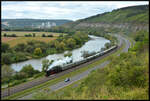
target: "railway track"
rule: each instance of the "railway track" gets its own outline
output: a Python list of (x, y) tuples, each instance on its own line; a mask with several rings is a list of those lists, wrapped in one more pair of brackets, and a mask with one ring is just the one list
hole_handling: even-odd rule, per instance
[(36, 79), (32, 81), (27, 82), (19, 85), (17, 85), (13, 87), (9, 88), (9, 92), (8, 89), (8, 88), (2, 91), (1, 92), (1, 97), (3, 98), (14, 94), (18, 92), (22, 91), (26, 89), (28, 89), (41, 84), (50, 80), (57, 78), (66, 74), (70, 72), (74, 71), (78, 69), (86, 66), (92, 63), (105, 57), (115, 52), (120, 48), (122, 44), (122, 40), (120, 39), (119, 39), (121, 43), (120, 42), (118, 48), (115, 49), (111, 51), (110, 52), (103, 55), (90, 61), (75, 67), (67, 70), (65, 71), (63, 71), (59, 73), (52, 75), (48, 77), (44, 77), (37, 79)]

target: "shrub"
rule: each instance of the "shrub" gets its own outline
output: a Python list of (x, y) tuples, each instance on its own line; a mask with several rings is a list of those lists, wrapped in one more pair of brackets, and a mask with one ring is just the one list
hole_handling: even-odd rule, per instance
[(4, 37), (7, 37), (7, 35), (8, 34), (4, 33)]
[(42, 56), (42, 52), (41, 48), (36, 48), (34, 51), (34, 55), (40, 56), (41, 54)]
[(6, 52), (9, 48), (9, 44), (5, 43), (2, 43), (1, 50), (2, 52)]
[(46, 36), (49, 37), (53, 37), (53, 35), (49, 34), (51, 35)]
[(21, 71), (19, 72), (24, 73), (28, 76), (26, 77), (32, 77), (34, 75), (35, 71), (33, 67), (31, 66), (33, 65), (28, 64), (30, 65), (25, 65), (21, 70)]
[(10, 53), (2, 53), (2, 55), (1, 59), (2, 63), (7, 64), (13, 63), (12, 62), (12, 54)]
[(46, 37), (46, 35), (44, 34), (42, 34), (42, 37)]

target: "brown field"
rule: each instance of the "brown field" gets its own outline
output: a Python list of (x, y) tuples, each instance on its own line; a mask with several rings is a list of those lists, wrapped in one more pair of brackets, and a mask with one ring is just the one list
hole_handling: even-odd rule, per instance
[(8, 42), (8, 41), (16, 39), (16, 37), (2, 37), (2, 42)]
[(37, 40), (42, 41), (47, 43), (51, 40), (55, 40), (57, 38), (55, 37), (14, 37), (16, 38), (12, 37), (2, 37), (2, 42), (7, 43), (11, 46), (9, 47), (12, 47), (20, 43), (26, 43), (28, 41), (33, 40)]
[[(12, 47), (20, 43), (26, 43), (28, 41), (33, 40), (37, 40), (42, 41), (47, 43), (48, 42), (51, 40), (54, 40), (61, 34), (67, 35), (65, 33), (61, 33), (47, 32), (42, 32), (28, 31), (2, 31), (1, 34), (2, 32), (1, 36), (1, 40), (2, 38), (1, 42), (7, 43), (11, 46), (9, 47)], [(4, 33), (8, 34), (7, 35), (15, 34), (19, 37), (3, 37)], [(31, 36), (34, 32), (36, 36), (37, 37), (24, 37), (25, 34), (31, 34)], [(42, 37), (41, 38), (42, 34), (49, 35), (53, 35), (53, 37)]]

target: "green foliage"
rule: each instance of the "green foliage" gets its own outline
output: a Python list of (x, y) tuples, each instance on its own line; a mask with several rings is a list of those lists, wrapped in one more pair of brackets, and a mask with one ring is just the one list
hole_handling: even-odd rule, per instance
[(5, 32), (3, 36), (6, 37), (7, 37), (7, 34)]
[(27, 65), (23, 66), (23, 67), (20, 72), (24, 73), (28, 76), (26, 77), (32, 77), (33, 76), (35, 72), (33, 67), (31, 66), (33, 65), (28, 64), (30, 65)]
[(35, 37), (36, 36), (35, 33), (32, 33), (32, 36)]
[(68, 53), (64, 54), (64, 57), (68, 57), (67, 56), (69, 57), (73, 55), (72, 54), (71, 52), (66, 52)]
[[(113, 58), (116, 60), (120, 60), (114, 63), (113, 62), (109, 65), (114, 66), (112, 67), (114, 68), (110, 67), (111, 69), (106, 69), (107, 74), (108, 72), (108, 77), (109, 81), (107, 81), (111, 83), (111, 85), (118, 86), (136, 86), (140, 87), (144, 86), (144, 84), (146, 81), (145, 77), (146, 75), (146, 70), (145, 72), (146, 67), (142, 64), (143, 63), (139, 61), (142, 59), (137, 58), (137, 56), (135, 54), (131, 53), (127, 53), (119, 56), (121, 57), (119, 59)], [(111, 70), (111, 72), (109, 71)]]
[(2, 55), (1, 60), (2, 64), (8, 64), (12, 63), (12, 55), (14, 54), (8, 53), (2, 53)]
[(17, 72), (12, 78), (14, 79), (12, 80), (17, 80), (19, 82), (18, 80), (21, 80), (29, 77), (28, 76), (25, 72)]
[(67, 40), (67, 45), (70, 49), (71, 48), (75, 47), (76, 43), (76, 41), (74, 39), (70, 38)]
[(5, 52), (9, 50), (9, 44), (5, 43), (2, 43), (1, 48), (1, 52)]
[(42, 56), (42, 52), (41, 48), (36, 48), (34, 51), (34, 55), (40, 56), (41, 54)]
[(34, 78), (38, 78), (39, 77), (44, 76), (44, 73), (42, 72), (40, 73), (38, 73), (33, 76)]
[(138, 23), (147, 23), (148, 19), (148, 10), (149, 6), (147, 5), (140, 5), (142, 6), (137, 6), (122, 8), (114, 10), (111, 12), (106, 12), (102, 14), (99, 14), (95, 16), (90, 17), (85, 19), (86, 22), (96, 22), (115, 23), (119, 22), (119, 23), (123, 22)]
[(23, 43), (19, 43), (21, 44), (17, 44), (14, 48), (16, 49), (13, 50), (18, 51), (22, 51), (20, 52), (24, 51), (25, 47), (25, 44)]
[(27, 81), (27, 80), (23, 78), (20, 80), (14, 80), (11, 85), (12, 86), (14, 86)]
[(42, 37), (46, 37), (46, 35), (44, 34), (42, 34)]
[(10, 80), (12, 76), (15, 72), (11, 67), (7, 65), (3, 65), (1, 69), (1, 71), (2, 75), (1, 73), (2, 79), (2, 83), (10, 81)]
[(28, 37), (32, 37), (32, 35), (30, 34), (26, 34), (23, 36)]

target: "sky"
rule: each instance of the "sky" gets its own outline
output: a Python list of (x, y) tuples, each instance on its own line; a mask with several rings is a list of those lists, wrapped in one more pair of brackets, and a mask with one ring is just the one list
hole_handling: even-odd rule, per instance
[(94, 15), (99, 14), (106, 12), (109, 12), (115, 9), (124, 7), (138, 5), (149, 4), (149, 2), (147, 1), (106, 1), (68, 1), (46, 1), (12, 1), (14, 2), (8, 1), (2, 1), (1, 12), (2, 16), (0, 17), (3, 19), (11, 19), (26, 18), (31, 19), (29, 18), (36, 19), (63, 19), (76, 20), (86, 18)]

